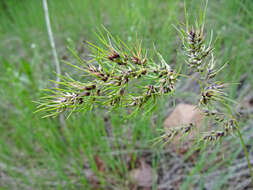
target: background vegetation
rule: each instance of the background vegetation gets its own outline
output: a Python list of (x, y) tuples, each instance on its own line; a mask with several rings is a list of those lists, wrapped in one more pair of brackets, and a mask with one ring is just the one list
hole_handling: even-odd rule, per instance
[[(156, 129), (162, 128), (162, 122), (168, 112), (168, 105), (165, 99), (158, 105), (154, 114), (134, 118), (127, 122), (121, 119), (125, 112), (116, 113), (100, 110), (90, 113), (73, 115), (66, 121), (66, 125), (60, 125), (59, 119), (41, 119), (41, 116), (33, 113), (36, 105), (32, 101), (37, 100), (41, 95), (41, 89), (51, 86), (50, 79), (55, 80), (55, 69), (47, 36), (42, 4), (39, 0), (34, 1), (26, 0), (7, 0), (0, 3), (0, 139), (0, 188), (5, 189), (90, 189), (95, 187), (90, 181), (92, 171), (99, 178), (100, 188), (109, 189), (130, 189), (129, 185), (128, 174), (138, 158), (143, 156), (152, 166), (154, 172), (159, 174), (158, 185), (154, 184), (153, 189), (168, 189), (176, 186), (172, 183), (176, 176), (165, 177), (170, 170), (171, 164), (179, 165), (182, 170), (182, 180), (178, 188), (185, 189), (229, 189), (229, 183), (238, 172), (238, 165), (245, 164), (239, 141), (227, 139), (229, 143), (226, 147), (225, 157), (216, 165), (219, 145), (212, 148), (217, 151), (205, 152), (193, 163), (189, 163), (184, 156), (176, 155), (167, 149), (161, 149), (150, 146), (150, 141), (159, 135)], [(180, 43), (175, 30), (172, 26), (184, 21), (184, 5), (182, 0), (159, 0), (155, 1), (139, 0), (56, 0), (48, 2), (51, 21), (56, 41), (56, 47), (60, 58), (72, 61), (73, 58), (65, 46), (70, 46), (76, 49), (82, 57), (88, 53), (86, 40), (96, 43), (97, 39), (94, 31), (104, 25), (115, 35), (119, 36), (125, 41), (131, 43), (135, 41), (136, 35), (143, 40), (143, 46), (148, 49), (152, 49), (154, 45), (171, 65), (176, 66), (184, 62), (180, 53)], [(208, 3), (206, 28), (213, 29), (216, 38), (215, 51), (219, 64), (229, 61), (229, 66), (223, 70), (221, 76), (224, 81), (241, 83), (230, 88), (230, 97), (240, 102), (252, 92), (253, 78), (253, 40), (252, 36), (253, 28), (253, 4), (251, 0), (213, 0)], [(252, 117), (249, 107), (243, 107), (241, 125), (246, 142), (252, 156)], [(198, 10), (202, 3), (202, 0), (192, 0), (187, 5), (192, 21), (198, 16)], [(239, 176), (240, 180), (233, 188), (238, 189), (246, 188), (248, 177), (247, 170), (239, 170), (245, 172)], [(72, 68), (62, 64), (62, 70), (71, 74), (78, 78), (78, 74)], [(191, 98), (189, 94), (185, 96), (178, 97), (178, 101), (190, 102)], [(98, 163), (98, 159), (102, 161), (105, 168), (102, 173)]]

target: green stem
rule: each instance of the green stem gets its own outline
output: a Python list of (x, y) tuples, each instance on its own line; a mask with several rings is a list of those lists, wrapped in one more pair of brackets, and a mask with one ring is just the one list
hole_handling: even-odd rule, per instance
[(253, 172), (249, 157), (249, 155), (246, 147), (245, 142), (243, 138), (238, 125), (236, 121), (237, 132), (240, 139), (242, 145), (244, 149), (246, 160), (247, 158), (247, 162), (251, 178), (251, 182), (253, 186)]

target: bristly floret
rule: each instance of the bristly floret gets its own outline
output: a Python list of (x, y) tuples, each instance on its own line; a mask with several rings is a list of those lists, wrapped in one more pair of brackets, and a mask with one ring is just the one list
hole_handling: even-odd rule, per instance
[(203, 34), (204, 27), (198, 26), (197, 24), (196, 28), (192, 27), (192, 29), (181, 30), (183, 35), (182, 39), (184, 43), (185, 52), (186, 58), (186, 62), (189, 66), (189, 67), (193, 69), (197, 72), (203, 73), (204, 72), (207, 65), (205, 61), (205, 60), (208, 56), (212, 56), (212, 52), (214, 48), (211, 45), (211, 38), (209, 44), (205, 43), (205, 38)]

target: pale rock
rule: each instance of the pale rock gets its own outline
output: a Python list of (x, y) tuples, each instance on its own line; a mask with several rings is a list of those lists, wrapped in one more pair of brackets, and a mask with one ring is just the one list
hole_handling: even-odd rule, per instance
[(180, 127), (190, 125), (190, 123), (192, 123), (194, 127), (191, 131), (190, 134), (185, 137), (184, 137), (182, 145), (180, 140), (181, 136), (179, 135), (178, 135), (169, 143), (173, 149), (178, 151), (179, 153), (183, 154), (187, 152), (187, 151), (191, 146), (194, 140), (203, 124), (203, 119), (204, 117), (200, 110), (195, 105), (187, 104), (180, 104), (175, 107), (175, 108), (171, 114), (166, 118), (163, 125), (166, 132), (169, 128), (171, 128)]

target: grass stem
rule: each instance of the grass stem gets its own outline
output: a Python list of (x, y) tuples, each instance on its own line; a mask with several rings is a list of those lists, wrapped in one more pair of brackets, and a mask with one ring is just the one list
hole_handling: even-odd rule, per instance
[(245, 142), (240, 131), (238, 124), (236, 122), (237, 132), (239, 137), (245, 153), (245, 157), (246, 157), (249, 170), (250, 173), (252, 186), (253, 186), (253, 173), (252, 166), (250, 162), (249, 156), (247, 148), (245, 144)]

